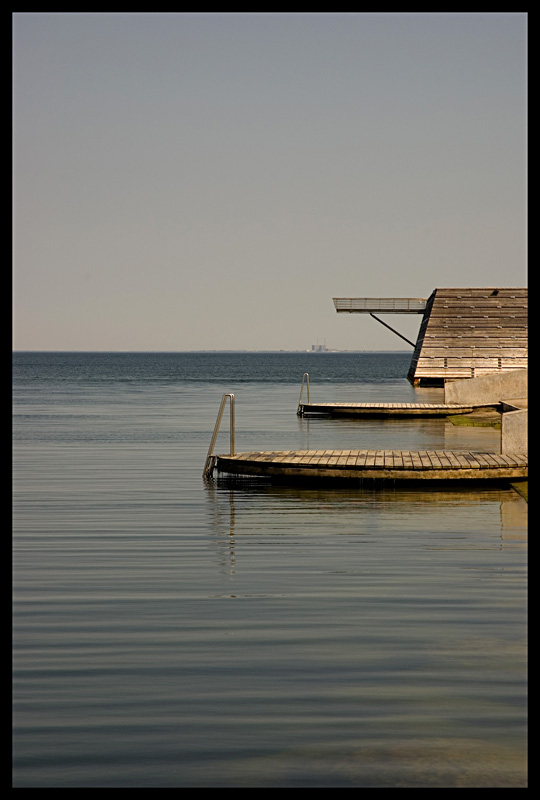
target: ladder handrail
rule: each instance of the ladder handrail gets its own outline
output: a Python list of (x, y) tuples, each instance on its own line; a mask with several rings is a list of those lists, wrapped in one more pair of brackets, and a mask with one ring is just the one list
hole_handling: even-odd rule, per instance
[(301, 404), (304, 383), (307, 377), (306, 385), (307, 383), (307, 399), (308, 405), (310, 402), (310, 396), (309, 377), (309, 373), (305, 372), (303, 375), (297, 411), (297, 415), (301, 417), (302, 411), (301, 412), (302, 402)]
[(234, 394), (228, 393), (223, 395), (215, 425), (203, 472), (203, 477), (211, 477), (215, 463), (215, 458), (213, 454), (213, 450), (217, 437), (227, 398), (230, 398), (230, 455), (235, 455), (235, 422), (234, 399)]

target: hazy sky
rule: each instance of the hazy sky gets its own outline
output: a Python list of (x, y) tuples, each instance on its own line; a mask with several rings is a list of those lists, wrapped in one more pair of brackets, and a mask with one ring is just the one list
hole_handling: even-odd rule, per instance
[[(14, 322), (13, 347), (22, 350), (104, 350), (307, 349), (318, 342), (337, 349), (409, 349), (405, 343), (368, 316), (335, 314), (332, 296), (427, 297), (435, 287), (526, 285), (526, 239), (527, 17), (526, 13), (102, 12), (13, 12), (14, 138)], [(382, 316), (384, 320), (415, 341), (421, 317)]]

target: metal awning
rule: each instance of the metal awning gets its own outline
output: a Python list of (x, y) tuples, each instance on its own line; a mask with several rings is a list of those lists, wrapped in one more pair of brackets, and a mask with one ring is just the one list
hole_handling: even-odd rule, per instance
[(427, 299), (421, 298), (333, 298), (334, 305), (338, 313), (370, 313), (374, 312), (402, 314), (422, 314), (426, 307)]

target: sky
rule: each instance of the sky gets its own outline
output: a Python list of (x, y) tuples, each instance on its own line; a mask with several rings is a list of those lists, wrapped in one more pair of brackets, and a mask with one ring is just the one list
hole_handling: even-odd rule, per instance
[[(367, 315), (335, 313), (332, 297), (428, 297), (436, 287), (525, 286), (527, 279), (527, 14), (523, 12), (292, 12), (13, 12), (13, 349), (77, 351), (305, 350), (316, 344), (342, 350), (412, 350), (408, 344)], [(380, 315), (384, 321), (415, 342), (421, 316)]]

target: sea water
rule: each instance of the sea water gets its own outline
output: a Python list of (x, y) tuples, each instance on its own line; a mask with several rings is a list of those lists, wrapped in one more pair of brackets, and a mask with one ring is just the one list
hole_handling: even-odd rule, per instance
[[(441, 389), (413, 389), (406, 379), (410, 353), (15, 353), (13, 363), (13, 784), (14, 788), (333, 787), (509, 788), (526, 786), (526, 502), (512, 487), (443, 489), (278, 487), (252, 481), (202, 480), (202, 473), (222, 394), (235, 393), (236, 450), (351, 448), (500, 450), (500, 431), (492, 427), (459, 427), (444, 419), (370, 421), (300, 418), (296, 414), (303, 372), (309, 372), (312, 402), (436, 402), (444, 399)], [(215, 452), (229, 452), (228, 416), (224, 415)]]

